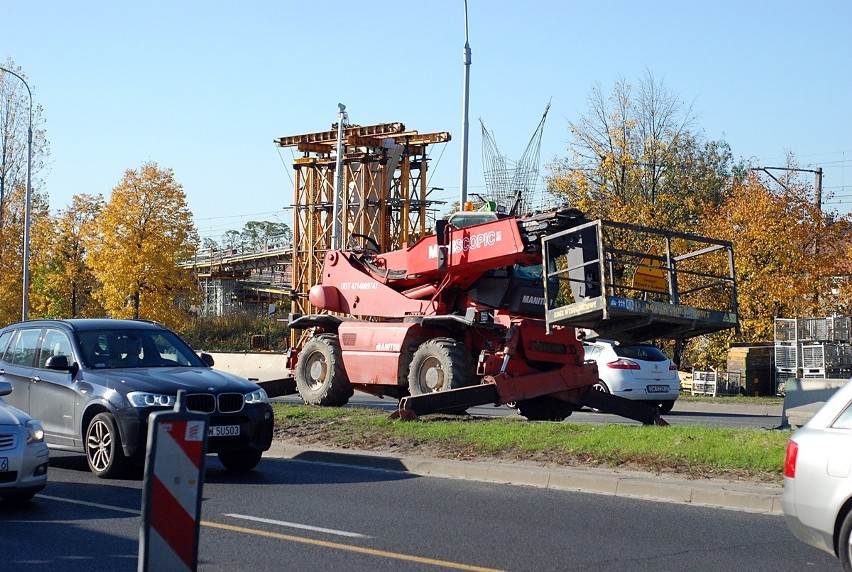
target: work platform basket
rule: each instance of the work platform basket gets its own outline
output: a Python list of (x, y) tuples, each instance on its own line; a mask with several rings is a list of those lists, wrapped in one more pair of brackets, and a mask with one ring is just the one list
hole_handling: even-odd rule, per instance
[(601, 220), (596, 220), (543, 238), (546, 317), (548, 329), (560, 324), (590, 330), (589, 334), (625, 342), (638, 342), (656, 339), (681, 339), (737, 327), (737, 297), (731, 243), (688, 234)]

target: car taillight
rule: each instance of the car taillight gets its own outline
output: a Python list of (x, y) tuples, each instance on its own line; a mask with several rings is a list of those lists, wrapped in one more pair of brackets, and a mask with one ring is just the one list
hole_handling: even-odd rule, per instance
[(607, 367), (614, 369), (622, 369), (639, 370), (640, 366), (636, 363), (628, 359), (620, 358), (621, 359), (606, 363)]
[(794, 440), (789, 440), (787, 444), (784, 466), (783, 475), (790, 478), (795, 478), (798, 449), (798, 445)]
[(676, 371), (678, 369), (677, 365), (673, 362), (670, 362), (669, 368), (670, 372), (672, 370)]

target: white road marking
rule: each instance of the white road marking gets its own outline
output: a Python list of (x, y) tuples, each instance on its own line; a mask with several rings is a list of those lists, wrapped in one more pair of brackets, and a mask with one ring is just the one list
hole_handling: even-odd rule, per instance
[[(290, 522), (230, 513), (226, 513), (225, 516), (237, 519), (252, 521), (292, 528), (354, 538), (371, 538), (370, 536), (357, 533)], [(104, 504), (52, 496), (41, 494), (36, 495), (44, 499), (69, 503), (96, 508), (120, 512), (137, 516), (141, 516), (141, 510), (129, 509)]]
[(45, 499), (92, 507), (110, 510), (132, 514), (138, 516), (142, 514), (140, 510), (122, 508), (103, 504), (77, 500), (51, 496), (42, 494), (38, 494), (37, 496)]
[(350, 532), (295, 523), (245, 515), (226, 513), (224, 516), (245, 520), (270, 524), (287, 527), (324, 533), (347, 537), (360, 538), (370, 538), (369, 536), (357, 533)]

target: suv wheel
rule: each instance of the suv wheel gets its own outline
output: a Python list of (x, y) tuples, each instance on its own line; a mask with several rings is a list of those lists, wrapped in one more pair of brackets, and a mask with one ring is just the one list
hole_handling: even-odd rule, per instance
[(123, 451), (118, 430), (114, 417), (108, 413), (100, 413), (92, 419), (87, 429), (85, 438), (86, 456), (90, 470), (97, 476), (101, 478), (109, 478), (116, 477), (125, 470), (128, 463)]

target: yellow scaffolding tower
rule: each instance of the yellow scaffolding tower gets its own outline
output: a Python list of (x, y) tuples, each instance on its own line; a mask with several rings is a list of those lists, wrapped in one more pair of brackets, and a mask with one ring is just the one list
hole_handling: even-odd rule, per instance
[[(342, 161), (342, 181), (338, 212), (341, 248), (361, 246), (375, 248), (382, 252), (398, 249), (410, 244), (431, 230), (432, 217), (428, 207), (436, 202), (428, 199), (427, 177), (428, 147), (432, 144), (448, 142), (451, 138), (448, 132), (421, 134), (416, 131), (407, 131), (403, 123), (386, 123), (367, 126), (348, 126), (344, 131)], [(294, 204), (291, 311), (294, 316), (316, 313), (306, 295), (311, 287), (320, 282), (324, 255), (332, 246), (336, 171), (337, 125), (330, 131), (282, 137), (275, 141), (281, 147), (295, 147), (303, 154), (294, 160)]]

